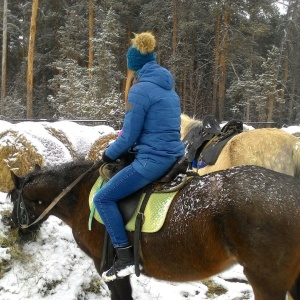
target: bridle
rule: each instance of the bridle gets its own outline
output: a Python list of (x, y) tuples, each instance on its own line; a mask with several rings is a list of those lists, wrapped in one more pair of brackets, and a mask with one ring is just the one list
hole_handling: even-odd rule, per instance
[(99, 161), (94, 163), (87, 171), (82, 174), (76, 179), (59, 194), (42, 213), (35, 221), (29, 224), (30, 216), (26, 207), (23, 196), (23, 191), (26, 181), (26, 180), (23, 181), (21, 186), (19, 190), (18, 189), (17, 208), (17, 213), (18, 227), (22, 229), (26, 229), (33, 225), (37, 223), (46, 216), (57, 203), (68, 193), (83, 179), (83, 177), (99, 165), (103, 164), (102, 160)]
[(29, 220), (29, 215), (25, 205), (22, 193), (24, 185), (25, 185), (25, 179), (22, 183), (20, 190), (16, 191), (18, 192), (17, 205), (17, 213), (18, 227), (21, 228), (26, 228), (30, 226), (28, 226)]

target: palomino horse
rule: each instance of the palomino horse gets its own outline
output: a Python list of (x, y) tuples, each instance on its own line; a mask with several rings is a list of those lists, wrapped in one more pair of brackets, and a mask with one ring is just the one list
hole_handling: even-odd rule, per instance
[[(142, 274), (162, 280), (182, 282), (187, 281), (198, 281), (216, 274), (237, 263), (244, 267), (244, 272), (253, 289), (256, 300), (284, 300), (287, 292), (292, 289), (300, 272), (300, 196), (299, 181), (293, 177), (256, 166), (242, 166), (203, 176), (195, 176), (179, 191), (171, 204), (163, 227), (155, 233), (142, 233), (140, 242)], [(102, 162), (94, 164), (90, 162), (74, 162), (47, 169), (36, 170), (24, 177), (18, 177), (12, 174), (15, 187), (9, 194), (13, 204), (12, 221), (20, 227), (33, 223), (41, 214), (45, 216), (30, 228), (36, 227), (50, 215), (58, 217), (71, 227), (75, 239), (79, 247), (92, 258), (99, 275), (104, 271), (100, 269), (101, 251), (104, 241), (104, 226), (95, 221), (91, 232), (87, 227), (90, 211), (88, 200), (90, 191), (99, 174), (98, 168)], [(111, 300), (133, 300), (129, 277), (107, 283), (111, 291)], [(66, 188), (83, 174), (80, 181), (71, 189)], [(63, 190), (66, 191), (60, 201), (53, 201)], [(128, 232), (131, 242), (133, 242), (133, 234)], [(51, 210), (46, 209), (52, 204)]]
[[(296, 137), (282, 130), (274, 128), (261, 128), (242, 132), (229, 140), (222, 150), (214, 165), (208, 165), (198, 170), (199, 175), (204, 175), (216, 171), (227, 169), (233, 166), (250, 165), (255, 165), (260, 166), (299, 178), (300, 176), (300, 140)], [(201, 125), (201, 121), (196, 120), (191, 118), (186, 115), (182, 114), (181, 119), (181, 134), (183, 139), (192, 127)]]

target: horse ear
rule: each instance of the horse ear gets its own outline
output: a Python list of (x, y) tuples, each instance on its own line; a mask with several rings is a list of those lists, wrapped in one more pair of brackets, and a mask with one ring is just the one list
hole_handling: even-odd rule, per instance
[(13, 171), (10, 171), (11, 175), (11, 177), (13, 181), (15, 188), (17, 188), (17, 190), (20, 186), (21, 178), (16, 175)]

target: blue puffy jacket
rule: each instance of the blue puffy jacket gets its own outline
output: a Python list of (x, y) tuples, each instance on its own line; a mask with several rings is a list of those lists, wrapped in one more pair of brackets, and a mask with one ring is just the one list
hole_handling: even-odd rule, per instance
[(143, 176), (151, 180), (155, 180), (165, 174), (168, 169), (173, 165), (176, 159), (184, 155), (184, 146), (180, 139), (181, 111), (179, 97), (174, 89), (174, 79), (170, 72), (153, 61), (144, 65), (138, 73), (137, 83), (132, 86), (129, 92), (124, 122), (121, 135), (106, 149), (106, 155), (111, 159), (115, 160), (132, 147), (137, 154), (136, 158), (132, 164), (133, 168)]

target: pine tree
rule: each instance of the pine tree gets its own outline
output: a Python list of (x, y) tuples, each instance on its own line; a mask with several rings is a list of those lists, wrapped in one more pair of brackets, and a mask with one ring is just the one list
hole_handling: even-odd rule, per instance
[(234, 81), (230, 87), (227, 91), (226, 96), (230, 104), (231, 109), (231, 118), (237, 119), (241, 119), (247, 121), (258, 121), (254, 119), (255, 115), (255, 109), (253, 97), (255, 97), (259, 92), (259, 88), (255, 81), (252, 77), (252, 73), (250, 69), (246, 70), (238, 80)]
[[(92, 89), (94, 92), (95, 102), (97, 102), (98, 110), (98, 118), (104, 119), (108, 119), (111, 126), (118, 127), (119, 129), (124, 113), (124, 107), (122, 99), (122, 95), (119, 91), (120, 83), (124, 77), (122, 73), (118, 69), (118, 65), (116, 64), (117, 58), (116, 54), (119, 46), (120, 32), (120, 25), (117, 20), (117, 17), (113, 9), (109, 9), (102, 24), (101, 30), (99, 30), (94, 41), (94, 62), (93, 75), (91, 79), (92, 83)], [(125, 55), (123, 60), (126, 61)]]
[[(24, 116), (24, 108), (26, 104), (26, 70), (27, 62), (25, 62), (24, 57), (27, 57), (27, 32), (30, 22), (25, 22), (27, 16), (30, 21), (31, 7), (31, 0), (27, 6), (17, 1), (8, 1), (7, 24), (7, 40), (8, 44), (7, 51), (7, 55), (6, 86), (6, 96), (4, 100), (3, 114), (8, 117), (13, 118), (26, 118), (26, 113)], [(3, 1), (1, 1), (0, 14), (2, 17), (3, 13)], [(0, 26), (2, 31), (2, 23)]]
[(51, 65), (59, 72), (52, 80), (49, 80), (51, 88), (56, 91), (55, 97), (51, 95), (47, 98), (52, 104), (56, 111), (54, 118), (63, 119), (78, 119), (89, 118), (92, 113), (89, 108), (93, 105), (89, 102), (91, 96), (89, 92), (87, 68), (79, 66), (76, 60), (68, 58), (66, 58), (62, 61), (57, 61)]
[(260, 118), (260, 121), (266, 121), (268, 122), (273, 121), (274, 113), (277, 104), (283, 103), (279, 93), (278, 84), (279, 84), (278, 79), (278, 74), (277, 70), (278, 66), (279, 50), (275, 45), (268, 53), (267, 59), (263, 62), (262, 67), (263, 73), (259, 75), (257, 83), (260, 87), (260, 94), (258, 97), (257, 105), (259, 108), (258, 110)]
[(235, 114), (234, 118), (238, 117), (248, 121), (269, 122), (274, 120), (274, 111), (277, 112), (276, 108), (282, 101), (279, 94), (277, 74), (277, 66), (279, 54), (278, 48), (274, 47), (268, 52), (268, 57), (263, 62), (261, 66), (263, 73), (259, 74), (256, 78), (252, 79), (252, 70), (249, 69), (242, 77), (233, 83), (227, 92), (227, 97), (232, 105), (231, 111)]
[(87, 14), (82, 11), (83, 7), (76, 5), (69, 10), (67, 21), (64, 27), (61, 27), (58, 33), (58, 38), (60, 45), (60, 57), (50, 65), (57, 74), (48, 82), (53, 94), (48, 96), (48, 100), (51, 104), (55, 112), (53, 118), (76, 119), (85, 119), (94, 117), (97, 113), (97, 108), (93, 100), (92, 94), (89, 89), (88, 62), (88, 23)]

